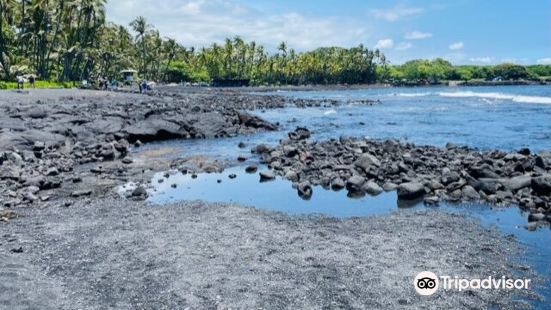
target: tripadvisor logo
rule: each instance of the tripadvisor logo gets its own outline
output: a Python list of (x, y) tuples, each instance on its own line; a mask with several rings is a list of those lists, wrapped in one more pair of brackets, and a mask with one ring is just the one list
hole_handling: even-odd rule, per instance
[(421, 295), (429, 296), (433, 294), (440, 288), (447, 290), (455, 290), (459, 291), (475, 289), (529, 289), (530, 279), (511, 279), (504, 277), (498, 278), (492, 277), (467, 279), (465, 278), (446, 276), (438, 276), (432, 272), (426, 271), (418, 273), (414, 280), (414, 289)]
[(434, 294), (438, 289), (439, 284), (439, 280), (437, 276), (433, 273), (428, 271), (423, 271), (418, 274), (415, 278), (414, 282), (414, 286), (417, 292), (421, 295), (426, 295), (426, 296)]

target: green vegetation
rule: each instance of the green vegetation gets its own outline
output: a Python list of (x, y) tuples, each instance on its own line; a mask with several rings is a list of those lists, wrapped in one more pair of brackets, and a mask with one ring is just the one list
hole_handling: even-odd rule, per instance
[(443, 59), (425, 60), (413, 60), (401, 65), (389, 65), (383, 53), (360, 45), (352, 48), (325, 47), (305, 52), (297, 52), (282, 41), (273, 53), (268, 53), (264, 47), (254, 42), (246, 42), (238, 37), (228, 39), (222, 44), (216, 44), (201, 49), (187, 48), (169, 38), (165, 38), (143, 17), (137, 17), (127, 27), (106, 22), (105, 13), (105, 0), (0, 0), (0, 80), (8, 81), (0, 84), (0, 88), (12, 88), (17, 75), (34, 74), (38, 76), (36, 87), (64, 87), (83, 80), (95, 81), (98, 77), (121, 78), (120, 71), (126, 69), (138, 69), (140, 77), (151, 80), (167, 82), (209, 82), (213, 80), (248, 80), (251, 85), (272, 84), (351, 84), (396, 81), (406, 81), (412, 83), (437, 83), (444, 80), (492, 79), (498, 77), (505, 79), (528, 79), (547, 78), (551, 76), (551, 66), (538, 65), (524, 67), (512, 64), (504, 64), (493, 67), (485, 66), (453, 66)]
[[(213, 44), (209, 47), (198, 50), (186, 48), (170, 38), (162, 38), (159, 32), (142, 17), (138, 17), (128, 25), (130, 30), (124, 26), (105, 22), (105, 0), (0, 0), (0, 79), (13, 82), (17, 75), (36, 74), (40, 80), (70, 81), (93, 80), (99, 77), (119, 78), (119, 71), (126, 69), (138, 69), (141, 77), (152, 80), (170, 82), (193, 81), (210, 81), (214, 79), (248, 80), (253, 84), (356, 83), (372, 83), (376, 81), (377, 65), (387, 68), (385, 56), (377, 50), (369, 50), (363, 46), (347, 49), (334, 47), (317, 49), (309, 52), (298, 53), (283, 42), (277, 47), (277, 52), (269, 54), (264, 47), (252, 42), (245, 42), (239, 37), (228, 39), (222, 44)], [(4, 87), (11, 87), (11, 83), (3, 83)]]
[(418, 82), (437, 83), (447, 80), (460, 80), (464, 81), (477, 80), (490, 80), (494, 79), (507, 80), (513, 80), (526, 79), (533, 80), (546, 79), (551, 76), (551, 65), (539, 65), (523, 66), (515, 64), (506, 63), (493, 66), (481, 66), (465, 65), (455, 66), (443, 59), (438, 58), (433, 60), (415, 60), (409, 61), (401, 65), (392, 66), (389, 71), (388, 79), (395, 81), (404, 81), (416, 83)]
[[(49, 81), (45, 81), (37, 80), (39, 81), (35, 81), (35, 88), (70, 88), (74, 86), (72, 82), (65, 82)], [(0, 81), (0, 89), (17, 89), (17, 84), (16, 82), (12, 82)], [(25, 83), (25, 88), (29, 87), (29, 83)]]

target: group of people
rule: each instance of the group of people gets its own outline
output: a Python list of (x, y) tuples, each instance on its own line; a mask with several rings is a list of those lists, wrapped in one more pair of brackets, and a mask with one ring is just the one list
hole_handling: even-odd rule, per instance
[[(17, 85), (17, 89), (24, 89), (24, 85), (26, 80), (23, 76), (17, 76), (16, 79)], [(35, 79), (34, 75), (30, 75), (28, 78), (29, 86), (32, 88), (36, 87), (35, 86)]]
[(147, 81), (148, 80), (143, 79), (142, 80), (138, 82), (139, 90), (140, 93), (144, 94), (149, 90), (151, 89)]
[(100, 90), (106, 90), (110, 87), (118, 87), (118, 82), (116, 79), (112, 79), (111, 83), (107, 77), (100, 77), (98, 80), (98, 86)]

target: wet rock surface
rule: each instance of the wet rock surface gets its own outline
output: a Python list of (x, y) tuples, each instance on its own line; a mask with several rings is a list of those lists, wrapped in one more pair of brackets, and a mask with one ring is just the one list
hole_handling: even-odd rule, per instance
[(384, 141), (345, 137), (319, 142), (306, 141), (306, 128), (298, 128), (295, 132), (289, 133), (290, 139), (283, 140), (275, 147), (265, 146), (253, 148), (253, 152), (261, 154), (262, 162), (272, 168), (275, 173), (284, 177), (297, 184), (306, 181), (313, 185), (319, 185), (337, 190), (346, 187), (351, 197), (365, 194), (376, 195), (385, 190), (397, 190), (399, 200), (415, 200), (424, 199), (428, 203), (434, 204), (440, 201), (459, 202), (480, 201), (504, 205), (518, 205), (534, 214), (546, 214), (531, 218), (551, 222), (551, 167), (544, 163), (551, 161), (551, 153), (531, 154), (526, 148), (518, 152), (484, 151), (451, 145), (444, 147), (422, 146), (390, 140)]
[[(140, 145), (144, 142), (176, 138), (193, 139), (225, 137), (277, 129), (276, 125), (243, 111), (243, 109), (278, 107), (287, 103), (281, 97), (246, 95), (231, 92), (227, 93), (165, 94), (140, 95), (136, 94), (74, 90), (34, 90), (30, 92), (3, 92), (0, 104), (0, 191), (0, 207), (14, 207), (68, 196), (74, 198), (102, 194), (109, 184), (123, 183), (146, 170), (156, 167), (157, 163), (135, 163), (129, 154), (132, 145)], [(211, 172), (217, 170), (206, 166), (201, 171)], [(133, 197), (144, 197), (142, 192)]]

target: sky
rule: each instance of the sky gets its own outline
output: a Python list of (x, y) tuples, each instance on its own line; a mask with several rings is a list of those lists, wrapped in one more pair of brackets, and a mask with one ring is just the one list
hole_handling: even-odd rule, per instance
[(185, 46), (204, 47), (216, 42), (220, 43), (227, 37), (241, 36), (245, 41), (254, 40), (273, 52), (280, 41), (286, 41), (288, 45), (298, 51), (304, 51), (323, 46), (351, 47), (360, 44), (383, 51), (392, 64), (400, 64), (411, 59), (443, 57), (455, 64), (477, 64), (482, 65), (509, 62), (521, 64), (551, 64), (551, 0), (532, 0), (528, 1), (506, 0), (401, 1), (365, 0), (282, 0), (276, 1), (248, 0), (109, 0), (107, 6), (107, 17), (109, 21), (127, 25), (137, 16), (142, 15), (165, 37), (172, 37)]

